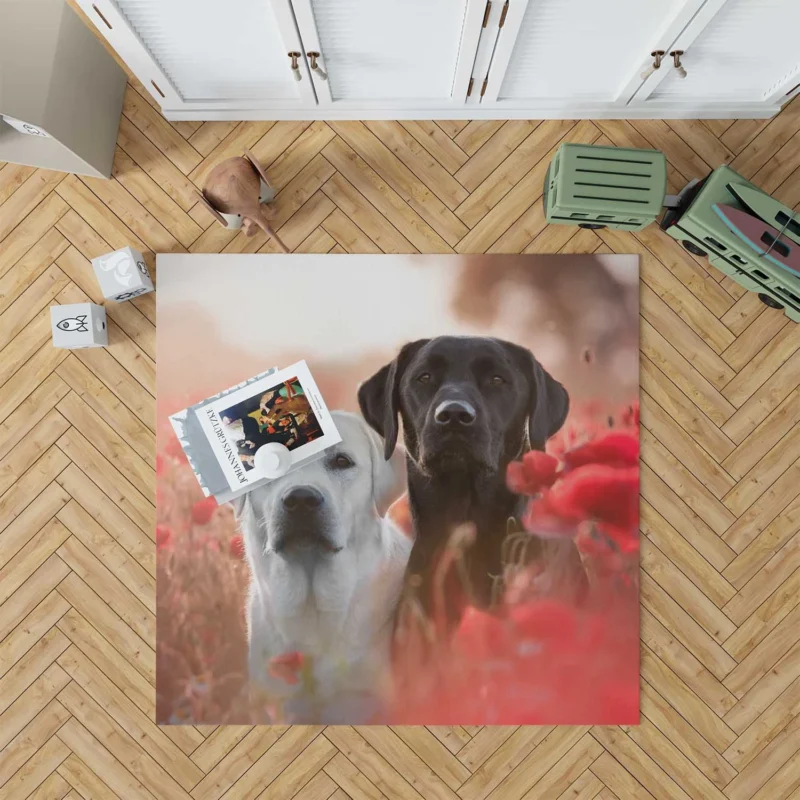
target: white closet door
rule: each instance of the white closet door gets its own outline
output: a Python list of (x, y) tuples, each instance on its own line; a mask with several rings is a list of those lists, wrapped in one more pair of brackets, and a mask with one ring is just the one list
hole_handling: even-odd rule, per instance
[(708, 103), (729, 101), (754, 102), (777, 99), (789, 93), (800, 80), (800, 0), (727, 0), (693, 41), (677, 40), (672, 49), (685, 49), (682, 62), (688, 76), (682, 80), (675, 69), (670, 68), (648, 96), (650, 102), (696, 102)]
[(288, 0), (101, 0), (78, 0), (84, 9), (144, 84), (165, 107), (187, 109), (194, 105), (206, 108), (266, 108), (316, 104), (303, 57), (297, 62), (302, 80), (296, 81), (288, 52), (300, 52), (301, 46)]
[(509, 14), (499, 36), (493, 59), (489, 69), (483, 103), (520, 107), (536, 107), (624, 103), (641, 83), (639, 75), (650, 59), (648, 54), (680, 30), (704, 0), (613, 0), (509, 0)]
[(327, 81), (317, 72), (312, 76), (320, 105), (403, 107), (450, 104), (455, 99), (463, 103), (487, 0), (327, 0), (291, 0), (306, 54), (319, 53), (318, 64), (327, 75)]

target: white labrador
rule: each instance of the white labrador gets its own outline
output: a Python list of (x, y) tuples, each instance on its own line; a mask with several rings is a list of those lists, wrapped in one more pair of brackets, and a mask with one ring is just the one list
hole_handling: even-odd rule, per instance
[[(251, 685), (266, 692), (294, 723), (365, 722), (379, 715), (389, 692), (389, 651), (393, 618), (412, 541), (383, 514), (405, 488), (404, 455), (385, 461), (382, 442), (358, 415), (342, 412), (332, 412), (343, 441), (318, 460), (234, 501), (252, 577), (248, 605), (249, 668)], [(296, 685), (270, 673), (270, 659), (291, 652), (303, 653), (305, 666)]]

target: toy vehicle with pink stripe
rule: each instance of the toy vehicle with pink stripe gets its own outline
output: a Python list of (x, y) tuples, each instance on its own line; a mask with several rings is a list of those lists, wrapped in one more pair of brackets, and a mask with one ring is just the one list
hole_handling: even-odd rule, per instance
[(612, 228), (636, 231), (655, 221), (662, 212), (660, 227), (693, 255), (708, 259), (712, 265), (748, 290), (756, 292), (761, 301), (772, 308), (783, 309), (790, 319), (800, 323), (800, 215), (771, 197), (728, 166), (721, 166), (701, 180), (693, 180), (677, 195), (666, 195), (666, 158), (660, 151), (588, 145), (562, 144), (550, 165), (544, 185), (544, 203), (547, 222), (555, 224), (571, 224), (590, 229)]

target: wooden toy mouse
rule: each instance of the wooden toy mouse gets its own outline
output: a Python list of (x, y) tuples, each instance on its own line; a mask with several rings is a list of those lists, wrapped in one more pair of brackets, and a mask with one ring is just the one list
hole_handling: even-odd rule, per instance
[(207, 209), (224, 227), (231, 229), (243, 227), (246, 236), (253, 236), (258, 227), (274, 240), (283, 253), (289, 253), (288, 249), (270, 225), (269, 218), (272, 214), (263, 203), (272, 199), (273, 193), (264, 171), (258, 162), (246, 148), (244, 156), (230, 158), (223, 161), (210, 172), (200, 197)]

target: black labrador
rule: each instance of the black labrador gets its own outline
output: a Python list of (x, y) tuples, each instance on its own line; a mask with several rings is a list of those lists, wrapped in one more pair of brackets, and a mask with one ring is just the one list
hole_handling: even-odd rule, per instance
[[(440, 336), (403, 345), (397, 357), (361, 385), (357, 396), (365, 420), (384, 438), (387, 460), (396, 448), (401, 418), (407, 455), (409, 498), (416, 539), (405, 574), (420, 576), (421, 584), (418, 596), (426, 610), (431, 611), (431, 572), (436, 559), (453, 530), (462, 523), (473, 522), (477, 536), (467, 555), (471, 600), (484, 608), (491, 603), (493, 577), (502, 574), (502, 547), (510, 517), (518, 521), (527, 501), (507, 489), (505, 476), (508, 464), (530, 449), (543, 450), (547, 440), (563, 426), (570, 405), (567, 390), (546, 372), (528, 349), (496, 338)], [(579, 554), (572, 541), (552, 542), (536, 540), (537, 550), (554, 569), (574, 571), (576, 580), (584, 580)], [(449, 618), (458, 617), (457, 609), (446, 609)]]

